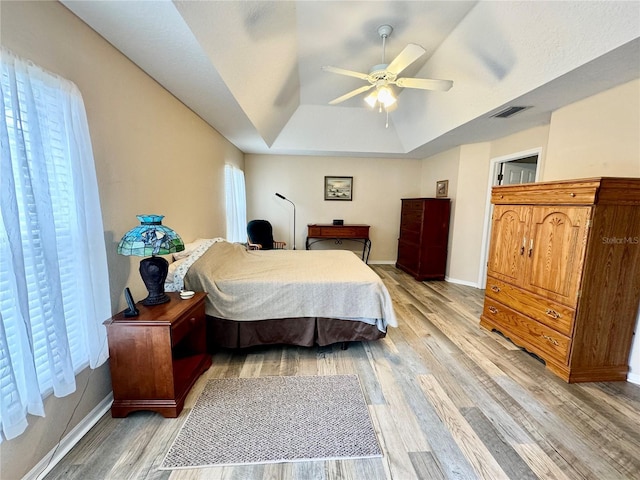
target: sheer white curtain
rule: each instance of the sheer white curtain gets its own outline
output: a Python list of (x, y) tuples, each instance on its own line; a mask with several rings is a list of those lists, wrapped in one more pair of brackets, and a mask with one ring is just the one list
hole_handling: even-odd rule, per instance
[(246, 242), (247, 237), (246, 228), (246, 196), (244, 175), (243, 171), (233, 165), (227, 164), (225, 167), (225, 184), (227, 240), (231, 242)]
[(0, 418), (3, 437), (11, 440), (27, 428), (27, 414), (44, 415), (42, 398), (51, 393), (60, 397), (76, 391), (75, 374), (86, 366), (97, 367), (108, 358), (105, 327), (101, 323), (111, 316), (109, 286), (104, 236), (93, 156), (83, 101), (76, 85), (15, 56), (2, 48), (0, 82), (3, 112), (0, 118)]

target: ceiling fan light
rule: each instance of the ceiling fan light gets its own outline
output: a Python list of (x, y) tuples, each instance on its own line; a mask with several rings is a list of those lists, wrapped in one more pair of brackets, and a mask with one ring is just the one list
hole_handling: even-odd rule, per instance
[(378, 89), (377, 97), (378, 101), (384, 105), (386, 109), (387, 108), (394, 104), (397, 101), (392, 92), (390, 88), (385, 86)]
[(378, 100), (377, 93), (375, 90), (368, 95), (364, 99), (367, 104), (372, 108), (374, 108)]

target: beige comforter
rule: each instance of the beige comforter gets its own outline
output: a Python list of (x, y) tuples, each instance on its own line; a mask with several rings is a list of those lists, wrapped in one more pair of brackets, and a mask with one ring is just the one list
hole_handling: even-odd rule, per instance
[(191, 290), (208, 292), (206, 303), (206, 314), (230, 320), (254, 320), (301, 317), (323, 317), (359, 320), (376, 325), (383, 332), (388, 325), (397, 326), (389, 293), (379, 277), (352, 252), (337, 250), (295, 250), (248, 251), (242, 245), (225, 242), (218, 242), (213, 244), (188, 270), (184, 279), (185, 287)]

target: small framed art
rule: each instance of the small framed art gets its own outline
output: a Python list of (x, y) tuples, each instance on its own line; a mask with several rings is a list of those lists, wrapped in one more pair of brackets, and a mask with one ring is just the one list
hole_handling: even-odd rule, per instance
[(447, 197), (448, 193), (448, 180), (441, 180), (436, 182), (436, 197), (438, 198)]
[(324, 187), (324, 200), (334, 200), (351, 201), (353, 197), (353, 177), (325, 176)]

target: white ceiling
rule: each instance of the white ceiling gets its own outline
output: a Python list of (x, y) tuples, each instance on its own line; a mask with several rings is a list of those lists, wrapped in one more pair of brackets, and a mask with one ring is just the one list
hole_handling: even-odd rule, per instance
[[(460, 144), (494, 139), (529, 127), (547, 123), (553, 110), (640, 76), (640, 2), (349, 1), (62, 1), (62, 3), (245, 153), (258, 153), (423, 158)], [(448, 93), (405, 89), (399, 92), (398, 108), (389, 115), (389, 127), (385, 129), (386, 115), (369, 109), (360, 95), (333, 107), (327, 102), (365, 84), (362, 80), (320, 71), (325, 64), (366, 73), (373, 65), (381, 63), (382, 45), (377, 29), (380, 24), (391, 24), (395, 29), (387, 41), (386, 60), (394, 58), (409, 42), (421, 45), (428, 52), (400, 76), (452, 79), (455, 85)], [(506, 106), (518, 104), (532, 107), (507, 120), (489, 117)]]

